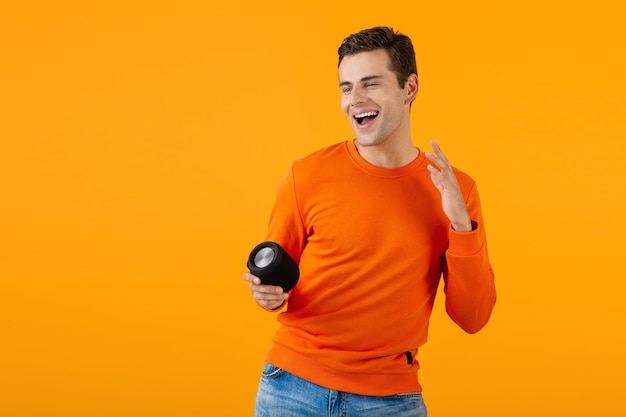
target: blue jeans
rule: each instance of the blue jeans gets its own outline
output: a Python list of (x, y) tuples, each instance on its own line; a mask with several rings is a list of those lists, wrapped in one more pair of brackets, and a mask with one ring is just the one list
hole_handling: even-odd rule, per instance
[(325, 388), (307, 381), (270, 364), (265, 364), (256, 398), (255, 411), (254, 417), (407, 417), (427, 417), (427, 412), (420, 392), (386, 396), (366, 396), (346, 393)]

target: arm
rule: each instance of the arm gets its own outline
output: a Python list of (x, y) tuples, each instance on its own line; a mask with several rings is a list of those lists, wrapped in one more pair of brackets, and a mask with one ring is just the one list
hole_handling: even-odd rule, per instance
[[(280, 183), (270, 218), (268, 230), (265, 240), (278, 242), (296, 262), (299, 262), (306, 235), (298, 208), (294, 183), (293, 171), (291, 169)], [(284, 292), (280, 286), (262, 285), (259, 278), (246, 271), (243, 279), (248, 282), (254, 299), (259, 306), (269, 311), (280, 311), (292, 292)]]
[(443, 211), (450, 220), (449, 245), (444, 258), (444, 276), (446, 300), (446, 309), (450, 317), (464, 330), (469, 333), (477, 333), (488, 321), (496, 300), (494, 274), (489, 261), (485, 232), (478, 193), (473, 182), (464, 183), (465, 196), (450, 164), (438, 145), (433, 140), (431, 144), (435, 154), (426, 153), (426, 157), (437, 166), (430, 165), (429, 169), (433, 183), (441, 193)]
[(478, 198), (478, 194), (475, 186), (471, 189), (468, 201), (468, 206), (474, 228), (471, 232), (458, 232), (450, 228), (449, 235), (449, 246), (445, 254), (444, 265), (444, 288), (446, 296), (446, 310), (449, 316), (464, 330), (469, 333), (476, 333), (485, 326), (489, 319), (496, 300), (494, 273), (489, 261), (485, 231)]

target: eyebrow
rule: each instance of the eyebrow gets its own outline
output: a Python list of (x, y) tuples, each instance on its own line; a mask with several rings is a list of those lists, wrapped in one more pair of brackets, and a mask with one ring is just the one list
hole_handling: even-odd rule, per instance
[[(369, 75), (371, 76), (367, 76), (360, 79), (359, 82), (365, 82), (373, 80), (382, 78), (382, 76), (380, 75)], [(353, 83), (346, 81), (342, 81), (344, 82), (339, 83), (339, 87), (342, 87), (347, 85), (351, 85)]]

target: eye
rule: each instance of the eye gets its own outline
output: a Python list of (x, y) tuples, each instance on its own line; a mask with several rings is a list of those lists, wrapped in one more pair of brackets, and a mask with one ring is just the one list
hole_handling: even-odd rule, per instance
[(367, 83), (366, 82), (365, 87), (370, 88), (368, 87), (373, 87), (377, 85), (376, 83)]
[(350, 92), (352, 88), (350, 87), (343, 87), (341, 90), (343, 94), (346, 94)]

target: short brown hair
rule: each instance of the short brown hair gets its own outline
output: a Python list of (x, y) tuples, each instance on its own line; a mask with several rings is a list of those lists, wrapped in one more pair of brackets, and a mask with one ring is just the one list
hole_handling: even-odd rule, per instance
[(417, 70), (415, 54), (411, 39), (407, 36), (388, 27), (382, 26), (378, 26), (352, 34), (344, 39), (338, 50), (340, 64), (344, 57), (362, 52), (383, 49), (388, 53), (391, 62), (391, 66), (390, 70), (395, 73), (401, 89), (403, 88), (410, 74), (417, 74)]

